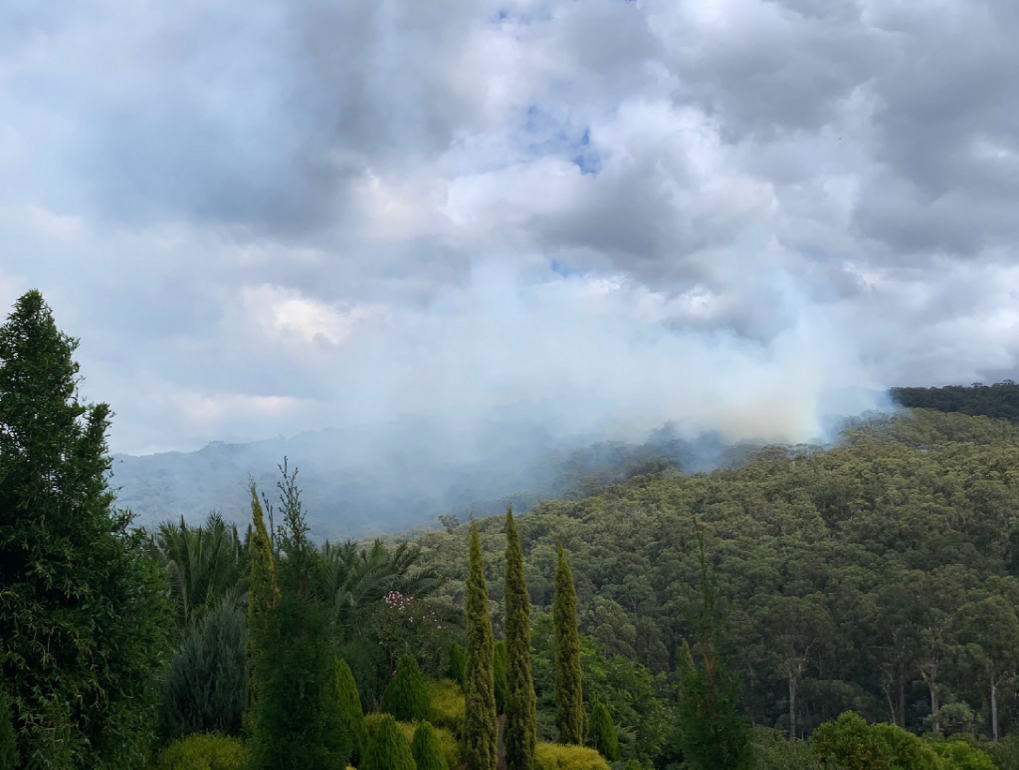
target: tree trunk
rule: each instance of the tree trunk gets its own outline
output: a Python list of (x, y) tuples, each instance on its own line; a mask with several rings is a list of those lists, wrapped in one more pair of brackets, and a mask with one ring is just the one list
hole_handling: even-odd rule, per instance
[(934, 732), (940, 732), (940, 720), (939, 718), (940, 706), (935, 686), (933, 680), (929, 679), (927, 680), (930, 696), (932, 718), (933, 718), (932, 728)]
[(797, 683), (796, 676), (790, 673), (788, 682), (789, 686), (789, 737), (792, 741), (796, 739), (796, 705)]
[(898, 683), (898, 719), (897, 723), (899, 727), (905, 728), (905, 704), (904, 681), (905, 677), (900, 672)]
[(992, 732), (993, 742), (997, 743), (999, 739), (998, 728), (998, 720), (996, 694), (996, 679), (992, 672), (990, 679), (991, 718), (992, 724)]

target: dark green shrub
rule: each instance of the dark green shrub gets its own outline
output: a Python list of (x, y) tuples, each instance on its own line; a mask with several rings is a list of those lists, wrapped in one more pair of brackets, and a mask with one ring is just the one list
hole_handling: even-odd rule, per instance
[(751, 741), (754, 758), (754, 770), (817, 770), (819, 764), (808, 742), (800, 740), (789, 740), (784, 732), (776, 729), (761, 727), (755, 727), (751, 732)]
[(248, 756), (243, 743), (238, 739), (226, 736), (213, 734), (193, 734), (181, 740), (172, 742), (157, 755), (154, 765), (154, 770), (241, 770), (246, 767)]
[(618, 761), (620, 757), (618, 738), (615, 727), (606, 706), (600, 702), (595, 702), (592, 711), (588, 726), (588, 742), (603, 756), (610, 761)]
[(391, 714), (399, 721), (425, 720), (430, 718), (429, 699), (417, 660), (411, 654), (405, 654), (399, 661), (395, 674), (387, 687), (382, 700), (382, 711)]
[(466, 652), (464, 647), (458, 643), (454, 642), (451, 647), (449, 653), (449, 659), (447, 676), (462, 687), (464, 680), (464, 675), (466, 660)]
[(161, 719), (163, 734), (169, 738), (178, 738), (189, 734), (206, 732), (238, 735), (246, 702), (245, 611), (232, 600), (223, 600), (207, 610), (200, 622), (187, 630), (180, 644), (171, 657), (163, 685)]
[(416, 770), (414, 759), (407, 741), (392, 715), (384, 714), (374, 735), (369, 743), (368, 749), (359, 770)]
[(447, 762), (434, 727), (428, 721), (423, 721), (417, 726), (411, 744), (411, 750), (417, 770), (449, 770)]
[(9, 698), (1, 686), (0, 689), (0, 770), (14, 770), (18, 762), (17, 737), (13, 722), (13, 714)]
[(359, 765), (368, 745), (368, 736), (365, 724), (365, 719), (359, 695), (351, 669), (345, 660), (336, 660), (335, 677), (336, 696), (339, 701), (343, 724), (351, 740), (352, 748), (352, 756), (351, 763), (355, 767)]
[(598, 752), (590, 748), (573, 745), (541, 743), (536, 745), (535, 760), (535, 770), (610, 770), (609, 764)]
[(976, 747), (962, 741), (951, 741), (951, 742), (931, 744), (931, 748), (940, 759), (940, 770), (996, 770), (995, 764), (988, 754)]

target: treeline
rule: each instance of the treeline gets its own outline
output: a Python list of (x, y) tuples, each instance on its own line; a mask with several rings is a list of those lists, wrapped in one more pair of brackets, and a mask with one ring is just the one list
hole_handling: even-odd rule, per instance
[(970, 386), (948, 386), (934, 388), (908, 387), (892, 388), (889, 393), (894, 402), (904, 407), (913, 408), (931, 409), (943, 412), (958, 412), (972, 416), (983, 416), (1007, 420), (1014, 423), (1019, 422), (1019, 385), (1010, 379), (989, 386), (981, 383), (975, 383)]

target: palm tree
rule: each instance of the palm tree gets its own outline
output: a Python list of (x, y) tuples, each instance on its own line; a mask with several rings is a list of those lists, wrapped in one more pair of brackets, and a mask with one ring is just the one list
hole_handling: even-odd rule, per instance
[(249, 559), (246, 546), (239, 537), (236, 525), (226, 523), (219, 514), (211, 512), (203, 525), (189, 526), (182, 517), (179, 522), (164, 522), (148, 539), (147, 550), (150, 557), (165, 569), (177, 608), (178, 627), (182, 631), (195, 624), (208, 608), (221, 599), (240, 602), (245, 598)]

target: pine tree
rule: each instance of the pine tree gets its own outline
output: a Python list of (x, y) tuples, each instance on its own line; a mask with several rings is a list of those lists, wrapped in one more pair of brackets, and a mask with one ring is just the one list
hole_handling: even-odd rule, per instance
[(416, 770), (449, 770), (447, 762), (434, 728), (429, 722), (423, 721), (417, 726), (411, 745), (411, 750), (416, 766)]
[(603, 703), (596, 701), (593, 706), (588, 729), (588, 735), (589, 743), (610, 762), (618, 761), (620, 757), (618, 737), (608, 709)]
[(18, 739), (22, 757), (32, 757), (33, 766), (76, 766), (94, 770), (130, 768), (138, 765), (141, 745), (157, 724), (158, 678), (164, 664), (172, 621), (171, 608), (164, 595), (165, 577), (142, 554), (142, 534), (130, 531), (131, 514), (115, 510), (107, 474), (111, 466), (106, 440), (111, 413), (107, 404), (86, 404), (78, 394), (78, 365), (72, 360), (78, 341), (58, 331), (50, 310), (37, 290), (21, 296), (0, 332), (0, 587), (0, 637), (6, 650), (0, 662), (0, 680), (17, 709)]
[(576, 593), (566, 553), (560, 542), (558, 546), (558, 561), (554, 579), (553, 619), (554, 623), (556, 675), (555, 679), (556, 723), (559, 732), (558, 743), (582, 745), (585, 731), (579, 634), (577, 622)]
[(13, 722), (13, 715), (9, 699), (0, 683), (0, 770), (14, 770), (18, 763), (17, 736)]
[(347, 662), (342, 659), (337, 659), (335, 669), (335, 680), (336, 696), (339, 700), (344, 726), (351, 739), (352, 747), (352, 757), (351, 764), (358, 768), (367, 750), (369, 739), (366, 727), (362, 705), (353, 674)]
[(450, 679), (456, 682), (462, 687), (464, 683), (464, 672), (466, 660), (466, 655), (464, 647), (458, 643), (454, 642), (451, 646), (449, 653), (449, 661), (447, 673)]
[(488, 608), (488, 594), (484, 571), (480, 539), (476, 526), (472, 525), (470, 536), (470, 555), (466, 594), (466, 656), (464, 688), (466, 705), (463, 737), (465, 770), (495, 770), (497, 762), (497, 743), (498, 731), (494, 690), (494, 651), (492, 626)]
[(493, 648), (493, 665), (494, 687), (497, 714), (504, 714), (505, 706), (508, 695), (509, 686), (508, 679), (506, 646), (504, 640), (495, 640)]
[(385, 691), (382, 702), (382, 711), (391, 714), (399, 721), (414, 721), (430, 719), (430, 709), (428, 696), (419, 666), (414, 656), (408, 653), (401, 657), (396, 670)]
[(370, 742), (363, 762), (358, 770), (416, 770), (415, 762), (411, 749), (392, 715), (386, 714), (382, 720), (374, 736)]
[(534, 765), (537, 727), (536, 722), (536, 701), (531, 660), (530, 600), (524, 573), (522, 551), (511, 509), (507, 509), (507, 526), (506, 573), (504, 598), (505, 612), (505, 646), (507, 653), (508, 696), (505, 711), (505, 735), (504, 739), (507, 770), (530, 770)]
[[(332, 605), (318, 599), (313, 588), (323, 570), (320, 554), (309, 541), (295, 473), (288, 475), (285, 463), (281, 468), (285, 479), (280, 485), (283, 519), (279, 532), (281, 555), (277, 568), (279, 595), (274, 607), (265, 605), (265, 598), (273, 595), (272, 584), (262, 580), (258, 621), (265, 624), (256, 633), (253, 674), (255, 694), (249, 742), (254, 770), (343, 770), (351, 752), (350, 738), (344, 727), (341, 706), (335, 691), (335, 663), (331, 625)], [(253, 553), (253, 587), (255, 581)]]

